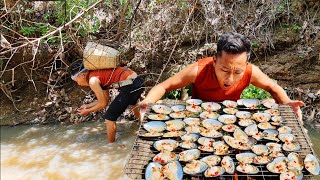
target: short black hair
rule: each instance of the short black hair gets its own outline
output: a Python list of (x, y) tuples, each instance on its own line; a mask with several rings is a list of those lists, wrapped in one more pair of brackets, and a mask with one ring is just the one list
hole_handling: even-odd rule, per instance
[(83, 70), (84, 68), (85, 70), (85, 68), (82, 62), (75, 62), (71, 64), (69, 68), (70, 68), (69, 70), (69, 74), (72, 75), (74, 75), (79, 72)]
[(241, 34), (233, 32), (227, 32), (229, 33), (224, 33), (219, 39), (217, 45), (217, 51), (216, 55), (217, 57), (221, 57), (222, 53), (222, 51), (225, 51), (226, 53), (235, 54), (239, 54), (245, 52), (247, 52), (247, 61), (248, 59), (249, 61), (251, 44), (248, 38)]

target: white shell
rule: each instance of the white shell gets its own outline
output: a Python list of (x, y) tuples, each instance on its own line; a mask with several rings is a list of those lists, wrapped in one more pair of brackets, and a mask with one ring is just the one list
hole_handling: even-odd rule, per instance
[(288, 155), (288, 159), (287, 166), (288, 164), (288, 169), (292, 170), (296, 170), (301, 171), (303, 168), (304, 167), (303, 160), (300, 156), (299, 154), (293, 152)]
[(259, 171), (260, 170), (256, 167), (252, 165), (248, 164), (241, 164), (237, 166), (236, 169), (237, 171), (248, 174), (257, 174)]
[(216, 155), (208, 155), (210, 156), (206, 156), (199, 160), (203, 162), (204, 162), (210, 167), (218, 165), (221, 160), (221, 157)]
[(287, 164), (288, 158), (284, 157), (278, 157), (274, 159), (271, 163), (267, 164), (267, 168), (270, 172), (277, 173), (282, 173), (287, 171)]
[(190, 161), (195, 160), (199, 158), (201, 153), (200, 150), (196, 149), (193, 149), (189, 150), (183, 151), (179, 153), (179, 161)]
[(202, 108), (199, 106), (193, 105), (190, 105), (186, 106), (186, 109), (191, 112), (195, 113), (199, 113), (202, 112)]
[(209, 130), (204, 128), (200, 128), (200, 132), (201, 130), (200, 134), (205, 137), (218, 138), (223, 136), (221, 133), (213, 129)]
[(177, 119), (181, 119), (186, 117), (185, 113), (182, 111), (178, 112), (174, 112), (169, 114), (170, 117), (173, 118)]
[(192, 133), (186, 133), (185, 135), (181, 136), (181, 140), (185, 141), (194, 142), (198, 140), (199, 136), (198, 134)]
[(263, 103), (264, 106), (270, 109), (278, 109), (279, 105), (277, 103), (271, 102), (267, 102)]
[(175, 112), (179, 112), (182, 111), (186, 109), (186, 106), (184, 105), (175, 105), (170, 108)]
[(244, 131), (245, 131), (247, 135), (252, 136), (258, 133), (258, 128), (256, 124), (252, 124), (252, 125), (247, 126)]
[(164, 166), (162, 168), (163, 173), (167, 180), (168, 179), (174, 179), (179, 180), (183, 178), (183, 170), (181, 164), (177, 161), (175, 160), (170, 162)]
[(200, 105), (202, 102), (202, 100), (198, 99), (190, 99), (186, 100), (186, 103), (190, 105)]
[(267, 113), (273, 116), (279, 116), (280, 114), (279, 110), (275, 109), (267, 109), (269, 110), (265, 110), (264, 113)]
[(182, 142), (178, 145), (181, 147), (185, 149), (193, 149), (197, 148), (197, 145), (195, 143), (187, 141), (183, 141), (185, 142)]
[(221, 175), (224, 174), (225, 170), (223, 167), (217, 166), (213, 166), (215, 167), (210, 167), (205, 171), (204, 176), (207, 177), (216, 177)]
[(270, 129), (276, 129), (276, 127), (271, 125), (269, 122), (261, 122), (263, 123), (259, 123), (258, 126), (259, 128), (263, 130)]
[(202, 121), (202, 126), (208, 129), (210, 129), (219, 130), (223, 125), (222, 123), (214, 119), (206, 119)]
[(247, 119), (251, 117), (251, 113), (247, 111), (239, 111), (237, 112), (236, 113), (236, 117), (238, 117), (240, 119)]
[(155, 104), (157, 105), (153, 105), (152, 108), (153, 111), (159, 114), (169, 114), (173, 111), (172, 110), (170, 107), (163, 105)]
[(222, 102), (223, 105), (230, 108), (234, 108), (237, 107), (237, 102), (229, 100), (226, 100)]
[(185, 126), (185, 122), (184, 122), (181, 120), (169, 120), (171, 121), (167, 121), (165, 122), (166, 126), (166, 129), (169, 131), (178, 131), (184, 128)]
[(223, 111), (224, 112), (227, 114), (232, 114), (233, 115), (237, 113), (239, 111), (237, 109), (233, 108), (224, 108)]
[(198, 127), (201, 123), (201, 120), (198, 118), (186, 118), (183, 120), (187, 125), (192, 126), (198, 125)]
[(240, 128), (236, 125), (232, 124), (226, 124), (228, 125), (223, 125), (222, 128), (224, 131), (229, 132), (233, 132), (236, 130), (234, 129)]
[(260, 103), (261, 102), (257, 99), (243, 99), (242, 104), (243, 102), (243, 105), (250, 109), (255, 109)]
[(213, 138), (201, 137), (198, 139), (198, 143), (204, 146), (208, 146), (212, 147), (213, 142), (215, 142), (215, 140)]
[(258, 156), (254, 158), (253, 163), (256, 164), (262, 165), (270, 163), (272, 160), (273, 159), (269, 156), (265, 155), (261, 156)]
[(148, 114), (148, 119), (155, 120), (169, 120), (170, 119), (168, 115), (162, 114), (150, 114), (149, 116)]
[(287, 126), (283, 126), (279, 128), (278, 129), (279, 134), (291, 134), (292, 133), (292, 129), (289, 127)]
[(236, 159), (241, 163), (246, 164), (250, 164), (254, 161), (253, 160), (257, 155), (253, 153), (239, 153), (241, 154), (236, 154)]
[(215, 142), (211, 145), (213, 146), (215, 150), (214, 154), (217, 155), (224, 155), (228, 154), (228, 152), (229, 146), (222, 141), (219, 141)]
[(282, 147), (284, 149), (282, 150), (289, 151), (299, 151), (301, 148), (300, 144), (295, 142), (291, 142), (287, 143), (284, 143)]
[(305, 159), (304, 162), (305, 167), (311, 174), (315, 175), (319, 175), (320, 168), (319, 167), (319, 162), (317, 158), (313, 155), (312, 154), (308, 154)]
[(220, 115), (216, 112), (209, 111), (205, 111), (201, 113), (200, 116), (201, 118), (206, 119), (217, 119), (219, 116)]
[(165, 139), (163, 140), (159, 140), (155, 142), (154, 143), (153, 145), (156, 150), (161, 151), (172, 151), (176, 148), (178, 147), (178, 142), (174, 140), (169, 139)]
[(282, 145), (277, 143), (267, 143), (266, 145), (270, 150), (270, 151), (274, 152), (278, 152), (282, 150), (281, 149)]
[(284, 142), (288, 143), (294, 141), (296, 139), (295, 135), (291, 134), (279, 134), (278, 136), (281, 141)]
[(198, 149), (202, 151), (209, 152), (214, 152), (214, 148), (209, 146), (198, 146)]
[(236, 122), (236, 117), (233, 115), (227, 115), (225, 114), (218, 117), (218, 119), (219, 121), (225, 124), (232, 124)]
[(267, 113), (254, 113), (252, 116), (252, 118), (258, 122), (266, 122), (270, 120), (271, 119), (271, 115)]
[(168, 151), (164, 151), (159, 153), (153, 158), (153, 162), (160, 163), (160, 164), (164, 164), (174, 160), (177, 160), (178, 158), (178, 156), (173, 152)]
[(233, 136), (234, 134), (234, 138), (240, 142), (243, 143), (247, 143), (249, 140), (249, 138), (246, 133), (239, 128), (235, 130)]
[(163, 137), (178, 137), (182, 136), (187, 132), (183, 131), (170, 131), (165, 133), (164, 132)]
[(290, 180), (288, 179), (292, 180), (290, 179), (297, 180), (301, 180), (303, 179), (303, 175), (302, 172), (295, 171), (289, 170), (288, 171), (280, 174), (280, 180)]
[(183, 171), (187, 174), (196, 174), (204, 172), (208, 167), (206, 163), (203, 162), (198, 160), (195, 160), (191, 162), (185, 165), (187, 166), (183, 167)]
[(241, 126), (245, 127), (249, 126), (253, 124), (255, 124), (255, 122), (253, 120), (249, 119), (240, 119), (242, 120), (238, 121), (238, 124)]
[(224, 156), (221, 162), (221, 166), (225, 168), (225, 169), (228, 174), (233, 174), (235, 170), (235, 166), (234, 162), (230, 156)]
[(252, 150), (255, 154), (260, 155), (268, 155), (270, 150), (269, 150), (268, 146), (261, 144), (256, 145), (252, 146)]
[(206, 103), (202, 103), (201, 106), (203, 108), (207, 111), (216, 111), (220, 109), (221, 109), (221, 105), (217, 103), (213, 102), (204, 102)]
[(185, 132), (186, 131), (189, 133), (200, 133), (200, 126), (196, 125), (197, 126), (189, 126), (185, 128)]

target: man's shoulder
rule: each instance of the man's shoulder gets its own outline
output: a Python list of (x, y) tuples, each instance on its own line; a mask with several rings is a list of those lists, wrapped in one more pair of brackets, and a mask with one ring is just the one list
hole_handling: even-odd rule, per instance
[(198, 62), (198, 65), (203, 66), (207, 65), (208, 64), (213, 63), (214, 60), (215, 62), (215, 57), (207, 57), (200, 59), (196, 62)]

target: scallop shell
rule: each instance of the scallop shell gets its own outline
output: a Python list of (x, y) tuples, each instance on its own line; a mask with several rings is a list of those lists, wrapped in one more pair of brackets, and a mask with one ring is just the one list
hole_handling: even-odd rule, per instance
[(238, 124), (243, 127), (245, 127), (249, 126), (253, 124), (255, 124), (255, 122), (253, 120), (249, 119), (240, 119), (242, 120), (238, 121)]
[(293, 152), (289, 154), (288, 157), (288, 163), (287, 161), (288, 169), (291, 170), (296, 170), (301, 171), (303, 168), (304, 167), (303, 160), (300, 156), (299, 154)]
[(201, 107), (207, 111), (216, 111), (220, 109), (221, 109), (221, 105), (217, 103), (213, 102), (204, 102), (206, 103), (202, 103), (201, 106)]
[(250, 136), (252, 136), (258, 133), (258, 131), (259, 133), (258, 128), (256, 124), (252, 124), (252, 125), (247, 126), (244, 131), (245, 131), (246, 134)]
[(206, 156), (199, 160), (203, 162), (204, 162), (210, 167), (218, 165), (221, 160), (221, 157), (216, 155), (208, 155), (210, 156)]
[(236, 111), (236, 115), (235, 113), (236, 117), (238, 117), (240, 119), (247, 119), (251, 117), (251, 113), (247, 111), (238, 111), (237, 113)]
[(264, 155), (262, 156), (258, 156), (254, 158), (253, 163), (255, 164), (264, 165), (269, 163), (273, 160), (272, 159), (270, 156)]
[(157, 132), (153, 133), (147, 132), (149, 133), (141, 134), (140, 135), (140, 136), (145, 137), (158, 137), (163, 136), (163, 133), (159, 133)]
[(159, 121), (164, 120), (169, 120), (170, 119), (168, 115), (162, 114), (150, 114), (149, 116), (148, 114), (148, 119), (155, 120), (161, 120)]
[(185, 101), (187, 102), (186, 103), (190, 105), (200, 105), (203, 101), (200, 99), (189, 99)]
[(276, 129), (276, 127), (271, 125), (269, 122), (262, 122), (264, 123), (260, 123), (259, 122), (258, 127), (263, 130), (270, 129)]
[(229, 174), (233, 174), (235, 170), (235, 166), (234, 162), (230, 156), (224, 156), (221, 162), (221, 165), (224, 169), (225, 167), (226, 172)]
[(223, 123), (226, 124), (232, 124), (236, 122), (236, 117), (233, 115), (222, 115), (218, 117), (218, 120)]
[(184, 128), (185, 126), (185, 122), (184, 122), (181, 120), (169, 120), (171, 121), (167, 121), (165, 122), (166, 126), (166, 129), (169, 131), (178, 131)]
[(257, 155), (253, 153), (239, 153), (241, 154), (236, 154), (236, 159), (241, 163), (246, 164), (250, 164), (254, 161), (253, 160)]
[(246, 143), (240, 143), (240, 146), (237, 148), (240, 150), (250, 150), (255, 143), (256, 145), (257, 141), (255, 139), (250, 137), (248, 142)]
[(223, 140), (231, 147), (235, 149), (238, 149), (240, 145), (240, 142), (235, 139), (234, 137), (228, 136), (223, 136)]
[(183, 167), (183, 171), (187, 174), (192, 174), (190, 175), (197, 174), (204, 172), (208, 167), (207, 164), (203, 162), (198, 160), (195, 160), (191, 162), (185, 165), (187, 166)]
[(238, 106), (244, 106), (243, 101), (245, 99), (238, 99), (237, 102)]
[(216, 112), (209, 111), (205, 111), (201, 113), (200, 116), (201, 118), (206, 119), (217, 119), (219, 116), (220, 115)]
[(185, 132), (186, 131), (189, 133), (200, 133), (200, 126), (189, 126), (185, 128)]
[(257, 174), (259, 171), (260, 170), (256, 167), (252, 165), (248, 164), (239, 164), (236, 168), (237, 171), (248, 174)]
[(233, 115), (237, 113), (239, 111), (237, 109), (233, 108), (224, 108), (223, 111), (224, 112), (227, 114), (229, 114)]
[(225, 100), (221, 103), (226, 107), (233, 108), (237, 107), (237, 102), (229, 100)]
[(183, 120), (187, 125), (192, 126), (198, 125), (198, 127), (201, 123), (201, 120), (198, 118), (187, 118)]
[(178, 158), (178, 156), (173, 152), (168, 151), (164, 151), (159, 153), (153, 158), (153, 162), (160, 163), (160, 164), (164, 164), (174, 160), (177, 160)]
[(276, 103), (272, 102), (266, 102), (262, 104), (264, 105), (264, 106), (270, 109), (278, 109), (279, 107), (280, 106)]
[(271, 158), (284, 157), (286, 156), (282, 153), (278, 151), (275, 151), (269, 154), (269, 155)]
[(161, 151), (171, 151), (175, 150), (178, 146), (178, 142), (174, 140), (166, 139), (162, 140), (159, 140), (155, 142), (154, 142), (153, 146), (156, 150)]
[(221, 175), (225, 173), (225, 169), (223, 167), (217, 166), (212, 166), (214, 167), (210, 167), (205, 171), (204, 176), (207, 177), (216, 177)]
[(205, 137), (218, 138), (223, 136), (221, 133), (213, 129), (209, 130), (204, 128), (200, 128), (200, 134)]
[(223, 125), (222, 128), (224, 131), (229, 132), (234, 132), (235, 130), (235, 129), (239, 128), (239, 127), (233, 124), (226, 124), (228, 125)]
[(172, 110), (170, 107), (163, 105), (155, 104), (157, 105), (153, 105), (152, 108), (152, 109), (155, 113), (162, 114), (169, 114), (173, 111)]
[(278, 137), (282, 142), (284, 142), (288, 143), (294, 141), (296, 139), (295, 135), (291, 134), (279, 134)]
[(271, 120), (274, 122), (281, 123), (285, 122), (284, 121), (284, 118), (281, 116), (272, 116)]
[(289, 127), (287, 126), (283, 126), (279, 128), (278, 129), (279, 134), (291, 134), (292, 133), (292, 129)]
[(264, 139), (263, 138), (265, 137), (265, 133), (261, 132), (259, 132), (251, 136), (255, 139), (258, 140)]
[(278, 157), (274, 159), (271, 163), (267, 164), (267, 166), (266, 166), (269, 171), (275, 173), (283, 173), (287, 171), (287, 163), (288, 159), (285, 157)]
[(164, 131), (165, 130), (167, 126), (166, 123), (159, 121), (151, 121), (147, 123), (146, 123), (143, 125), (144, 129), (151, 133), (152, 134), (156, 133), (160, 133)]
[(212, 147), (213, 142), (215, 142), (215, 140), (213, 138), (201, 137), (198, 139), (198, 143), (204, 146), (208, 146)]
[(162, 172), (162, 165), (158, 163), (150, 162), (152, 163), (149, 163), (146, 169), (145, 175), (145, 179), (148, 180), (163, 180), (165, 178)]
[(163, 137), (178, 137), (182, 136), (187, 132), (183, 131), (170, 131), (165, 133), (164, 132)]
[(282, 147), (284, 149), (282, 150), (289, 151), (298, 151), (302, 148), (301, 147), (299, 143), (292, 142), (288, 142), (290, 143), (284, 143)]
[(198, 134), (192, 133), (186, 133), (185, 135), (181, 136), (181, 140), (185, 141), (194, 142), (198, 140), (199, 136)]
[(261, 144), (256, 145), (252, 146), (252, 150), (255, 154), (260, 155), (268, 155), (270, 151), (268, 147), (268, 146)]
[(228, 152), (229, 146), (222, 141), (219, 141), (215, 142), (211, 145), (213, 146), (215, 150), (214, 154), (217, 155), (224, 155), (228, 154)]
[(185, 142), (182, 142), (178, 145), (181, 147), (185, 149), (193, 149), (197, 148), (197, 145), (195, 143), (187, 141), (183, 141)]
[(170, 108), (175, 112), (178, 112), (183, 111), (187, 108), (186, 107), (185, 105), (175, 105)]
[(186, 161), (184, 162), (195, 160), (199, 158), (201, 153), (200, 150), (196, 149), (193, 149), (189, 150), (183, 151), (179, 153), (179, 161)]
[(214, 152), (214, 148), (209, 146), (198, 146), (198, 149), (202, 151), (209, 152)]
[(182, 111), (178, 112), (174, 112), (169, 114), (170, 117), (176, 119), (181, 119), (186, 117), (186, 114)]
[(246, 133), (239, 128), (240, 129), (237, 129), (235, 130), (233, 135), (235, 139), (242, 143), (247, 143), (249, 140), (249, 138)]
[(193, 105), (190, 105), (186, 106), (186, 109), (191, 112), (195, 113), (199, 113), (202, 112), (202, 108), (199, 106)]
[(281, 149), (282, 145), (277, 143), (267, 143), (266, 145), (270, 150), (270, 151), (274, 152), (278, 152), (282, 150)]
[(243, 103), (244, 106), (250, 109), (255, 109), (260, 103), (261, 102), (257, 99), (243, 99), (242, 103)]
[(303, 175), (302, 172), (295, 171), (289, 170), (285, 172), (280, 174), (280, 180), (290, 180), (288, 179), (292, 180), (290, 179), (297, 180), (301, 180), (303, 179)]
[(312, 154), (308, 154), (304, 160), (304, 164), (306, 169), (312, 174), (315, 175), (319, 175), (320, 168), (319, 167), (319, 162), (317, 158), (313, 155)]
[(269, 110), (265, 110), (264, 113), (267, 113), (273, 116), (279, 116), (280, 114), (279, 110), (275, 109), (267, 109)]
[(276, 130), (270, 129), (266, 129), (268, 130), (264, 130), (263, 133), (265, 134), (264, 139), (275, 141), (279, 142), (278, 141), (280, 140), (276, 137), (278, 136), (278, 131)]
[(223, 124), (220, 122), (216, 120), (212, 119), (206, 119), (202, 121), (202, 126), (208, 129), (210, 129), (219, 130), (222, 126)]
[(254, 113), (252, 116), (252, 118), (258, 122), (267, 122), (271, 119), (271, 115), (267, 113)]
[(181, 164), (177, 161), (172, 161), (170, 162), (164, 166), (163, 165), (162, 170), (164, 175), (167, 179), (182, 180), (183, 176), (183, 170)]

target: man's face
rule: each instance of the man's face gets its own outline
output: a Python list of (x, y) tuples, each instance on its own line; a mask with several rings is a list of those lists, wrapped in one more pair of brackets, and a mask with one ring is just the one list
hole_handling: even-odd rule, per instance
[(86, 77), (86, 73), (81, 73), (76, 77), (75, 77), (74, 81), (76, 81), (79, 86), (88, 86), (88, 83)]
[(233, 85), (237, 83), (243, 76), (246, 68), (247, 60), (247, 54), (248, 53), (244, 52), (240, 54), (229, 54), (223, 51), (222, 52), (221, 57), (217, 57), (217, 59), (215, 63), (214, 64), (216, 76), (218, 80), (220, 86), (223, 90), (227, 90)]

